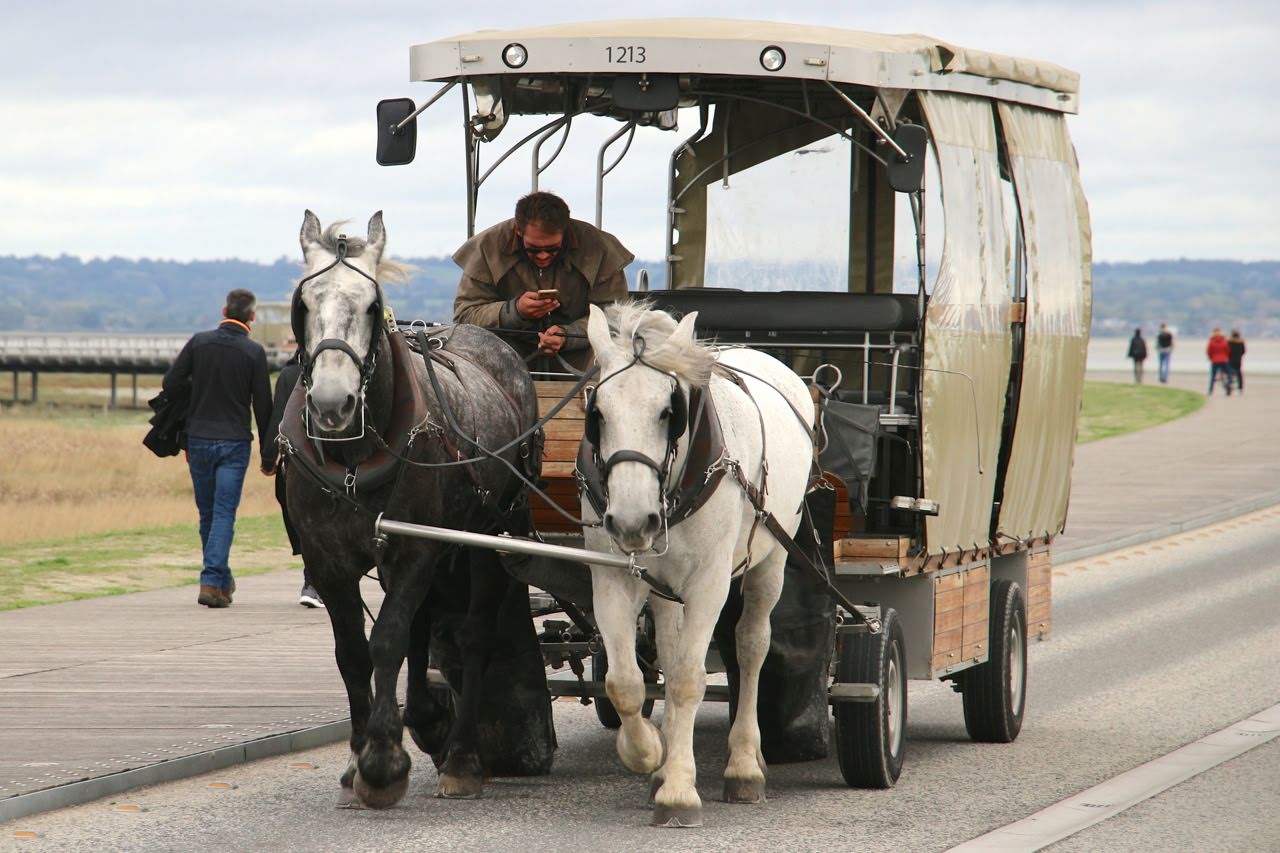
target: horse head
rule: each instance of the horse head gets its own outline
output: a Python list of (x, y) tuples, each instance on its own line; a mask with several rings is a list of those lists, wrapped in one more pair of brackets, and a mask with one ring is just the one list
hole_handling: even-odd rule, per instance
[(319, 219), (307, 209), (299, 236), (306, 272), (294, 291), (291, 315), (295, 339), (302, 354), (303, 378), (307, 388), (307, 409), (313, 423), (324, 433), (341, 434), (357, 423), (357, 408), (363, 405), (363, 393), (376, 366), (377, 353), (383, 328), (383, 294), (377, 278), (386, 237), (380, 210), (369, 219), (366, 239), (337, 233), (343, 222), (334, 223), (322, 231)]
[(688, 397), (690, 386), (707, 384), (715, 352), (695, 340), (696, 311), (677, 322), (667, 314), (636, 303), (609, 307), (608, 313), (592, 305), (587, 332), (600, 372), (599, 381), (588, 398), (586, 436), (600, 465), (607, 503), (603, 519), (604, 528), (623, 552), (638, 553), (652, 549), (664, 527), (670, 475), (688, 424)]

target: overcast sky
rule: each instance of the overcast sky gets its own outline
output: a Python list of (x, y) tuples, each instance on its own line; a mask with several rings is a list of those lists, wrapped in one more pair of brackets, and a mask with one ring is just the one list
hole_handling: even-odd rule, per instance
[[(374, 104), (383, 97), (427, 98), (436, 84), (408, 83), (408, 46), (482, 28), (510, 28), (586, 18), (725, 16), (826, 25), (889, 33), (921, 32), (961, 45), (1051, 61), (1082, 73), (1081, 113), (1069, 119), (1093, 218), (1095, 259), (1113, 261), (1164, 258), (1280, 259), (1280, 105), (1275, 60), (1280, 34), (1280, 3), (1235, 0), (1154, 2), (1063, 0), (881, 3), (779, 2), (514, 3), (508, 0), (455, 4), (396, 0), (340, 4), (323, 0), (228, 0), (191, 4), (162, 0), (50, 0), (6, 5), (0, 59), (0, 254), (188, 259), (295, 257), (303, 209), (312, 208), (325, 222), (385, 211), (391, 252), (403, 256), (450, 254), (465, 236), (459, 102), (453, 92), (424, 115), (416, 163), (392, 170), (374, 164)], [(644, 258), (661, 255), (665, 172), (655, 172), (677, 137), (653, 132), (608, 180), (606, 224)], [(585, 161), (563, 156), (542, 181), (566, 196), (580, 218), (592, 218), (594, 148), (610, 128), (581, 143)], [(529, 158), (519, 155), (484, 188), (480, 225), (508, 214), (513, 196), (528, 187)]]

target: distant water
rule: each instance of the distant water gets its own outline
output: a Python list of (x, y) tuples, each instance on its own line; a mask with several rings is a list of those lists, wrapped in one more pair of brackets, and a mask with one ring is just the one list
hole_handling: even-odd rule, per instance
[[(1087, 369), (1131, 371), (1132, 363), (1127, 357), (1129, 338), (1094, 337), (1089, 340)], [(1246, 377), (1250, 374), (1280, 375), (1280, 339), (1246, 339), (1246, 353), (1243, 363), (1243, 370)], [(1208, 336), (1201, 338), (1180, 337), (1176, 339), (1171, 364), (1171, 371), (1177, 373), (1207, 373), (1209, 363), (1204, 353)], [(1145, 367), (1148, 372), (1157, 370), (1158, 359), (1153, 336), (1144, 336), (1148, 346), (1148, 356)]]

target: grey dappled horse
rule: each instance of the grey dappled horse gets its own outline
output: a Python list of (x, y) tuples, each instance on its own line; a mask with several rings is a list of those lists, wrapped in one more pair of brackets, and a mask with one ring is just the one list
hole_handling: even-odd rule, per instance
[[(342, 801), (386, 808), (404, 797), (411, 761), (401, 744), (404, 726), (439, 766), (438, 796), (478, 797), (483, 776), (546, 773), (555, 747), (549, 697), (528, 607), (527, 587), (509, 579), (493, 551), (464, 549), (418, 538), (395, 537), (375, 544), (373, 522), (380, 512), (394, 520), (487, 532), (527, 533), (527, 511), (521, 504), (522, 484), (511, 466), (536, 476), (538, 453), (529, 441), (512, 442), (537, 421), (536, 399), (527, 369), (513, 350), (491, 333), (471, 325), (433, 329), (428, 345), (435, 377), (401, 332), (386, 329), (380, 280), (406, 279), (407, 268), (382, 258), (386, 236), (380, 211), (369, 220), (367, 239), (339, 235), (336, 224), (323, 231), (315, 214), (306, 211), (300, 237), (306, 273), (294, 293), (292, 323), (303, 358), (303, 376), (289, 402), (281, 429), (288, 509), (300, 535), (303, 556), (332, 622), (337, 662), (348, 693), (352, 722), (351, 763), (341, 777)], [(366, 641), (359, 585), (362, 575), (376, 566), (385, 597)], [(427, 683), (429, 644), (431, 658), (444, 670), (456, 692), (454, 702), (442, 701)], [(402, 718), (396, 695), (398, 673), (408, 657), (406, 702)], [(476, 445), (497, 450), (509, 465), (485, 455)], [(462, 457), (478, 458), (473, 465), (452, 464)]]

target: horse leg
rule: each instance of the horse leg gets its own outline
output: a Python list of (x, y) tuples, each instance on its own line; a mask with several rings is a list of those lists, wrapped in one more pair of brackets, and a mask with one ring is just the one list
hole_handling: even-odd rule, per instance
[(728, 592), (728, 555), (721, 554), (719, 559), (707, 559), (696, 585), (681, 592), (685, 602), (682, 615), (673, 607), (655, 608), (660, 648), (667, 646), (663, 659), (666, 688), (663, 729), (669, 753), (662, 769), (662, 781), (654, 795), (653, 826), (686, 827), (702, 825), (702, 804), (696, 789), (696, 769), (693, 753), (693, 733), (695, 718), (705, 692), (706, 682), (705, 658), (718, 617)]
[(353, 783), (356, 772), (356, 757), (365, 745), (367, 728), (372, 702), (370, 683), (373, 667), (364, 630), (364, 613), (362, 607), (358, 581), (335, 583), (326, 577), (325, 571), (313, 571), (312, 580), (325, 603), (334, 636), (336, 661), (347, 692), (351, 719), (352, 731), (350, 742), (351, 760), (340, 778), (339, 805), (350, 805), (356, 801)]
[(742, 612), (737, 624), (735, 634), (739, 671), (736, 713), (729, 737), (729, 755), (724, 777), (724, 800), (731, 803), (755, 803), (765, 800), (765, 763), (761, 748), (761, 738), (757, 713), (760, 672), (770, 647), (771, 635), (770, 615), (781, 593), (786, 552), (780, 547), (775, 547), (771, 554), (748, 571), (744, 579)]
[(425, 601), (416, 613), (411, 627), (407, 657), (406, 699), (402, 717), (405, 726), (418, 748), (430, 756), (438, 769), (443, 760), (453, 716), (450, 699), (443, 690), (431, 689), (428, 678), (431, 625), (430, 608)]
[(592, 567), (594, 613), (609, 664), (606, 676), (606, 691), (621, 720), (616, 746), (621, 762), (631, 771), (641, 773), (653, 773), (663, 764), (665, 750), (661, 736), (656, 727), (642, 716), (645, 690), (643, 675), (636, 659), (636, 632), (637, 620), (647, 595), (647, 588), (631, 580), (619, 577), (616, 569)]
[(460, 641), (463, 661), (463, 684), (452, 730), (449, 735), (445, 759), (440, 769), (435, 796), (448, 798), (478, 798), (482, 794), (484, 770), (480, 755), (477, 723), (483, 690), (485, 668), (489, 659), (497, 618), (506, 590), (506, 576), (496, 554), (486, 549), (468, 549), (470, 592), (467, 616), (462, 629)]
[(387, 592), (370, 636), (369, 653), (373, 663), (374, 698), (365, 745), (358, 755), (354, 787), (361, 803), (372, 808), (387, 808), (400, 801), (407, 790), (411, 760), (402, 746), (403, 723), (397, 701), (397, 685), (400, 669), (405, 660), (412, 623), (424, 599), (432, 577), (435, 554), (434, 549), (424, 558), (416, 559), (413, 564), (394, 567), (383, 565), (381, 573), (387, 585)]

